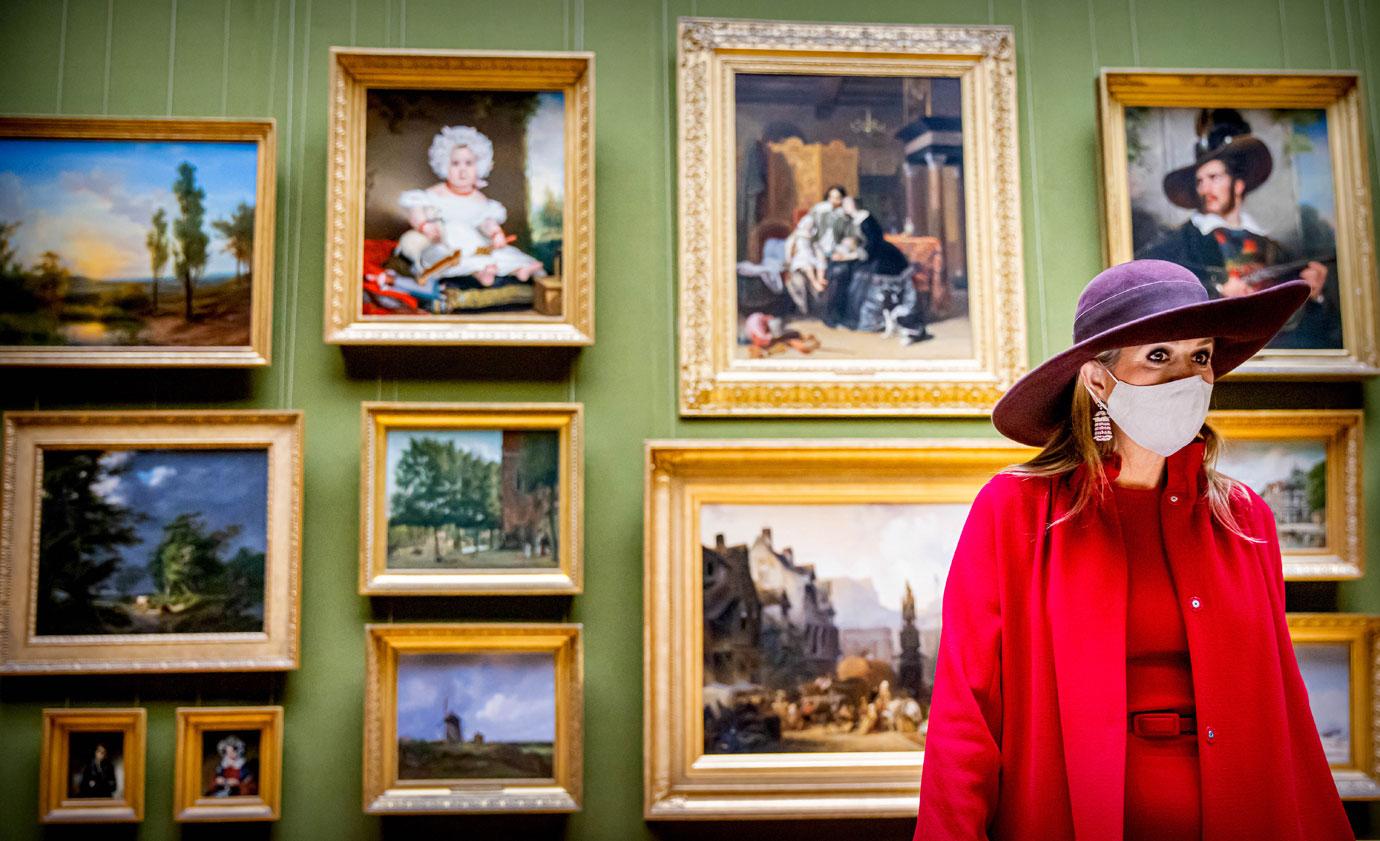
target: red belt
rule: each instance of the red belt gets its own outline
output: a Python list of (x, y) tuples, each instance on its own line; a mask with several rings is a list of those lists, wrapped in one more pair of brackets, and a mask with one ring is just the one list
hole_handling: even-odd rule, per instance
[(1171, 738), (1183, 735), (1196, 733), (1196, 720), (1194, 715), (1169, 711), (1165, 712), (1146, 712), (1130, 714), (1128, 718), (1129, 730), (1135, 735), (1147, 738)]

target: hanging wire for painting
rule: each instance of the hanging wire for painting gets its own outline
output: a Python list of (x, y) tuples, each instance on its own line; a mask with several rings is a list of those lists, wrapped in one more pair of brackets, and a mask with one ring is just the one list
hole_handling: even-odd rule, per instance
[[(299, 296), (301, 272), (301, 253), (303, 206), (303, 194), (305, 190), (305, 170), (298, 164), (297, 199), (294, 206), (295, 220), (293, 270), (291, 280), (291, 303), (289, 312), (286, 383), (285, 401), (282, 408), (291, 408), (295, 380), (296, 336), (299, 313)], [(310, 55), (311, 27), (307, 25), (303, 39), (301, 97), (305, 100), (308, 89), (310, 73)], [(296, 159), (304, 158), (307, 138), (307, 120), (302, 119), (299, 133), (300, 139)], [(312, 1), (307, 0), (305, 19), (310, 22), (312, 14)]]

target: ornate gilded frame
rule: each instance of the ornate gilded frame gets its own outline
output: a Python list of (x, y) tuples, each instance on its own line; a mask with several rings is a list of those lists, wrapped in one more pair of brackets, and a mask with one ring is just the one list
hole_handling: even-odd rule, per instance
[(1312, 643), (1345, 643), (1350, 647), (1350, 699), (1351, 763), (1331, 766), (1341, 797), (1350, 800), (1380, 800), (1380, 756), (1376, 749), (1380, 744), (1380, 687), (1376, 684), (1380, 671), (1380, 620), (1369, 615), (1324, 613), (1297, 613), (1286, 616), (1294, 646)]
[(1361, 578), (1365, 570), (1364, 530), (1362, 524), (1363, 498), (1363, 414), (1361, 410), (1225, 410), (1211, 412), (1207, 421), (1225, 437), (1228, 453), (1234, 440), (1267, 441), (1318, 441), (1325, 446), (1327, 465), (1326, 533), (1330, 536), (1328, 545), (1318, 549), (1291, 549), (1283, 552), (1284, 575), (1287, 580), (1332, 580)]
[[(1027, 368), (1026, 321), (1021, 237), (1015, 70), (1015, 38), (1011, 27), (829, 24), (682, 17), (679, 26), (678, 69), (680, 344), (679, 406), (681, 415), (983, 415)], [(961, 79), (970, 319), (974, 351), (971, 357), (953, 360), (734, 360), (736, 338), (734, 80), (736, 73), (956, 76)]]
[[(593, 129), (594, 54), (589, 52), (512, 52), (331, 47), (330, 56), (330, 98), (326, 222), (324, 341), (341, 345), (590, 345), (594, 339), (594, 162)], [(465, 316), (366, 316), (361, 313), (363, 205), (365, 194), (365, 122), (367, 90), (390, 89), (561, 91), (565, 94), (565, 196), (563, 226), (562, 316), (529, 313), (476, 314)]]
[[(583, 682), (582, 625), (568, 623), (489, 623), (481, 624), (367, 624), (364, 722), (363, 803), (366, 814), (517, 813), (566, 813), (580, 811), (582, 798)], [(397, 708), (398, 657), (404, 654), (475, 654), (533, 652), (553, 654), (555, 667), (555, 738), (552, 779), (425, 780), (407, 781), (398, 779)]]
[[(174, 819), (179, 822), (271, 821), (280, 817), (283, 740), (283, 706), (229, 706), (225, 707), (180, 707), (176, 709), (176, 757), (174, 767)], [(258, 795), (237, 797), (203, 797), (203, 736), (205, 731), (256, 730), (260, 731)]]
[[(144, 782), (147, 712), (142, 708), (65, 708), (43, 710), (43, 729), (39, 784), (39, 822), (43, 824), (70, 823), (137, 823), (144, 819)], [(122, 798), (72, 798), (67, 796), (66, 776), (69, 768), (70, 733), (93, 732), (123, 732), (124, 792)]]
[(252, 258), (250, 340), (247, 345), (220, 347), (162, 345), (140, 346), (0, 346), (0, 366), (87, 367), (244, 367), (269, 365), (271, 351), (276, 190), (276, 132), (274, 119), (191, 119), (169, 118), (21, 117), (0, 116), (0, 138), (108, 140), (254, 142), (257, 149), (254, 242)]
[(787, 498), (794, 502), (971, 503), (982, 486), (1001, 468), (1029, 458), (1036, 450), (1000, 440), (651, 441), (646, 444), (644, 607), (644, 816), (656, 820), (744, 818), (844, 818), (915, 815), (924, 752), (884, 752), (709, 755), (703, 749), (703, 566), (700, 539), (700, 511), (703, 504)]
[[(575, 403), (483, 404), (449, 403), (393, 403), (367, 402), (362, 405), (360, 552), (360, 594), (370, 595), (578, 594), (582, 587), (583, 553), (583, 406)], [(384, 493), (388, 431), (396, 429), (510, 429), (555, 431), (559, 440), (558, 516), (557, 567), (491, 568), (441, 571), (388, 569), (387, 564), (387, 500)]]
[[(299, 411), (217, 410), (151, 412), (95, 411), (15, 412), (4, 414), (3, 518), (0, 522), (0, 674), (112, 673), (294, 670), (299, 666), (303, 416)], [(42, 491), (42, 453), (46, 448), (169, 449), (265, 449), (268, 458), (267, 541), (263, 632), (39, 636), (36, 631), (40, 499)]]
[(1247, 378), (1363, 377), (1380, 374), (1380, 313), (1368, 167), (1369, 156), (1360, 77), (1353, 71), (1326, 72), (1120, 69), (1103, 68), (1098, 81), (1104, 221), (1104, 255), (1108, 266), (1132, 259), (1131, 213), (1128, 180), (1125, 108), (1138, 106), (1172, 108), (1234, 107), (1245, 108), (1314, 108), (1326, 110), (1338, 225), (1336, 236), (1343, 342), (1342, 350), (1264, 349), (1229, 376)]

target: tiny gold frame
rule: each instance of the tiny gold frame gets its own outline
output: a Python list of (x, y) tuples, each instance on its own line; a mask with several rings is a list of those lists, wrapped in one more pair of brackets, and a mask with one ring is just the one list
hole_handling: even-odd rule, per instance
[(1199, 108), (1325, 109), (1335, 198), (1337, 261), (1343, 341), (1342, 349), (1264, 349), (1232, 373), (1232, 377), (1269, 379), (1326, 377), (1353, 378), (1380, 375), (1380, 347), (1377, 343), (1380, 315), (1368, 168), (1369, 155), (1359, 74), (1349, 71), (1330, 72), (1102, 69), (1098, 85), (1100, 116), (1105, 259), (1109, 266), (1133, 259), (1125, 115), (1126, 107)]
[[(366, 595), (451, 595), (578, 594), (582, 589), (583, 524), (583, 407), (576, 403), (480, 404), (454, 403), (393, 403), (365, 402), (362, 407), (360, 550), (360, 593)], [(390, 430), (477, 430), (554, 431), (559, 441), (557, 567), (450, 569), (442, 571), (389, 569), (386, 484), (387, 436)]]
[[(176, 753), (174, 777), (174, 819), (179, 822), (271, 821), (280, 818), (283, 729), (283, 708), (279, 706), (229, 706), (225, 707), (181, 707), (176, 710)], [(205, 731), (256, 730), (260, 733), (258, 765), (258, 794), (230, 797), (205, 797), (202, 770)]]
[(250, 342), (246, 345), (228, 346), (64, 346), (0, 345), (0, 366), (125, 367), (240, 367), (267, 366), (271, 360), (276, 180), (275, 168), (276, 142), (274, 119), (186, 119), (172, 118), (20, 117), (0, 116), (0, 138), (25, 139), (70, 139), (148, 141), (254, 142), (257, 149), (253, 254), (248, 264), (252, 273), (251, 290)]
[(1343, 643), (1349, 645), (1350, 667), (1350, 709), (1351, 761), (1344, 765), (1333, 765), (1332, 770), (1340, 795), (1346, 800), (1380, 800), (1380, 758), (1374, 750), (1380, 742), (1380, 692), (1375, 684), (1380, 672), (1380, 618), (1366, 615), (1327, 613), (1294, 613), (1286, 616), (1293, 645)]
[[(583, 671), (582, 625), (576, 624), (372, 624), (366, 626), (367, 643), (364, 724), (363, 811), (372, 814), (510, 813), (567, 813), (580, 811), (582, 796)], [(503, 654), (507, 653), (549, 653), (554, 657), (555, 731), (552, 779), (402, 780), (398, 778), (398, 656), (408, 654)]]
[[(116, 673), (291, 670), (298, 667), (299, 646), (303, 415), (300, 411), (202, 410), (147, 412), (95, 411), (11, 412), (4, 414), (3, 517), (0, 521), (0, 674)], [(38, 635), (37, 630), (40, 519), (43, 478), (42, 452), (46, 449), (249, 449), (266, 451), (268, 463), (265, 570), (264, 625), (263, 632), (229, 632), (72, 635)]]
[(651, 441), (646, 444), (644, 610), (644, 816), (651, 819), (915, 817), (924, 751), (744, 754), (714, 755), (704, 752), (703, 719), (703, 572), (700, 513), (705, 504), (787, 499), (794, 503), (971, 503), (985, 483), (1003, 467), (1031, 458), (1036, 450), (1000, 440), (953, 440)]
[[(325, 275), (325, 342), (342, 345), (513, 345), (580, 346), (594, 343), (594, 54), (589, 52), (513, 52), (331, 47)], [(562, 314), (512, 313), (457, 315), (363, 315), (362, 310), (362, 255), (365, 187), (366, 96), (370, 89), (546, 91), (563, 91), (565, 102), (565, 194), (563, 224)]]
[(1365, 558), (1362, 497), (1363, 479), (1363, 418), (1361, 410), (1308, 410), (1223, 410), (1210, 413), (1207, 421), (1226, 438), (1226, 450), (1230, 453), (1232, 441), (1312, 441), (1324, 444), (1327, 463), (1325, 517), (1326, 545), (1318, 549), (1301, 548), (1283, 550), (1284, 577), (1289, 580), (1335, 580), (1361, 578), (1364, 574)]
[[(1017, 133), (1014, 31), (1011, 27), (833, 24), (682, 17), (678, 40), (679, 236), (679, 408), (681, 415), (987, 415), (998, 398), (1028, 367), (1020, 214), (1020, 183)], [(735, 76), (740, 73), (793, 75), (944, 76), (960, 78), (965, 180), (969, 312), (973, 352), (965, 358), (939, 360), (862, 359), (841, 361), (737, 359), (735, 236), (736, 155), (734, 133)]]
[[(39, 788), (39, 822), (43, 824), (72, 823), (136, 823), (143, 820), (146, 731), (146, 711), (142, 708), (64, 708), (43, 710), (43, 730)], [(124, 780), (123, 795), (119, 798), (73, 798), (68, 796), (67, 776), (70, 765), (70, 734), (78, 732), (116, 732), (123, 733), (122, 756)]]

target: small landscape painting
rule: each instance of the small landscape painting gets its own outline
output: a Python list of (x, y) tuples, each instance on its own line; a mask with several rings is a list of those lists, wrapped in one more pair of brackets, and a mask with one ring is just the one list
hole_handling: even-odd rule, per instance
[(1353, 764), (1351, 745), (1351, 708), (1350, 651), (1347, 643), (1295, 643), (1295, 650), (1300, 670), (1308, 693), (1309, 701), (1329, 764), (1346, 766)]

